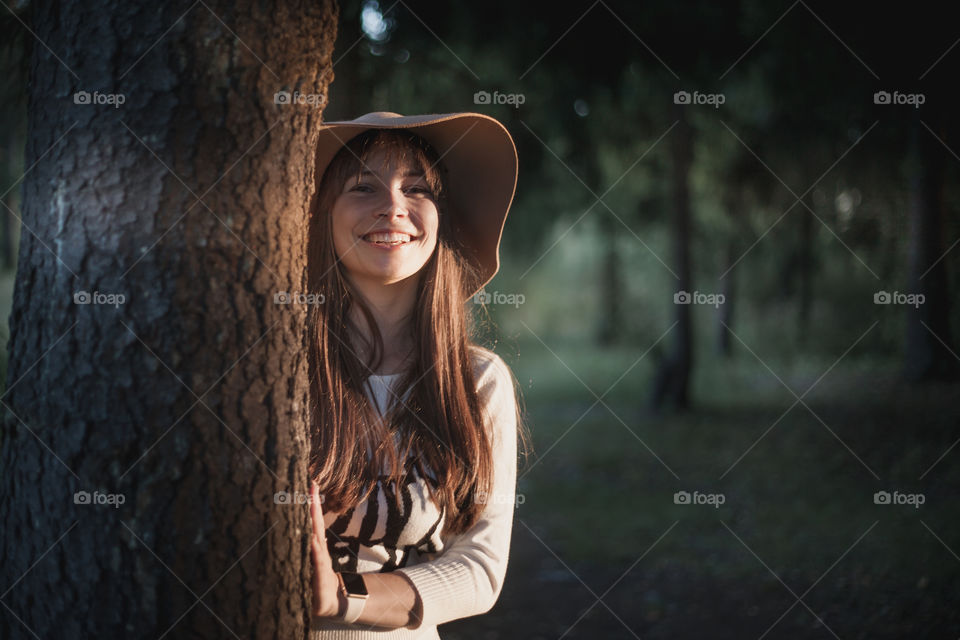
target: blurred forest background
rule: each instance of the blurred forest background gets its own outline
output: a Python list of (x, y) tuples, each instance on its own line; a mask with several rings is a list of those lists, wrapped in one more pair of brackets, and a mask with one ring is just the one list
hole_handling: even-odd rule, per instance
[[(443, 638), (532, 638), (957, 637), (960, 632), (960, 524), (956, 512), (960, 428), (958, 318), (951, 308), (960, 275), (960, 144), (956, 117), (960, 27), (933, 5), (912, 4), (890, 12), (872, 4), (743, 0), (739, 2), (430, 3), (342, 1), (333, 82), (323, 118), (330, 121), (381, 110), (406, 114), (480, 111), (502, 120), (517, 141), (521, 171), (501, 250), (503, 269), (487, 288), (491, 302), (477, 309), (479, 337), (506, 358), (518, 378), (536, 450), (520, 474), (512, 554), (504, 593), (490, 614), (441, 626)], [(29, 6), (21, 1), (1, 10), (0, 335), (4, 344), (15, 270), (26, 117)]]

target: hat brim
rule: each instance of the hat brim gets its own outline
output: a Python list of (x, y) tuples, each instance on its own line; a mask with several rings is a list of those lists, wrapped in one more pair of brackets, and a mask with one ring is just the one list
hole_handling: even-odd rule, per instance
[(387, 112), (376, 112), (348, 121), (327, 122), (321, 125), (316, 158), (317, 177), (321, 179), (329, 164), (341, 147), (354, 137), (370, 129), (408, 129), (421, 136), (435, 148), (447, 170), (448, 206), (456, 236), (465, 250), (466, 256), (477, 268), (480, 276), (477, 291), (483, 288), (499, 270), (499, 246), (506, 218), (515, 193), (518, 171), (518, 159), (515, 145), (507, 129), (497, 119), (478, 113), (458, 113), (404, 116)]

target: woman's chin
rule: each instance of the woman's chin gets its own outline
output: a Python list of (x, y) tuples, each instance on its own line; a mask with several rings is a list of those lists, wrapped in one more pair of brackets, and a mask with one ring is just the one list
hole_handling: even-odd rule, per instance
[(417, 276), (418, 270), (404, 270), (398, 269), (396, 270), (378, 270), (368, 273), (365, 280), (372, 285), (378, 285), (384, 287), (388, 287), (398, 285), (412, 280)]
[(424, 265), (418, 262), (414, 263), (405, 259), (404, 261), (375, 261), (367, 264), (363, 270), (366, 279), (372, 282), (376, 282), (385, 285), (395, 284), (412, 278), (418, 275)]

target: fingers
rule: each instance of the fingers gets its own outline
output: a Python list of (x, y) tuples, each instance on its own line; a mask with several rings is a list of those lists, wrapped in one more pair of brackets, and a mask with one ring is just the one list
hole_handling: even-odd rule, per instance
[[(314, 482), (311, 487), (311, 498), (310, 503), (312, 523), (311, 548), (311, 556), (315, 571), (314, 580), (319, 580), (320, 571), (333, 569), (326, 538), (326, 529), (320, 504), (319, 486)], [(319, 588), (319, 581), (314, 586)]]
[(311, 481), (311, 504), (315, 506), (317, 511), (322, 515), (322, 511), (321, 498), (319, 490), (319, 486), (315, 481)]
[(312, 538), (315, 546), (326, 545), (326, 537), (325, 532), (326, 528), (324, 523), (322, 509), (320, 502), (319, 487), (316, 482), (311, 482), (311, 498), (310, 503), (313, 534)]

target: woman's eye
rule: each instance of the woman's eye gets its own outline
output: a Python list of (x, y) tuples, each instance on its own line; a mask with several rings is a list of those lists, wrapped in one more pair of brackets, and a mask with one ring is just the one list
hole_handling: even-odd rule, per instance
[(357, 184), (349, 189), (349, 191), (370, 192), (374, 189), (369, 185), (365, 184)]
[(417, 185), (409, 186), (407, 190), (409, 192), (432, 195), (431, 191), (428, 187)]

